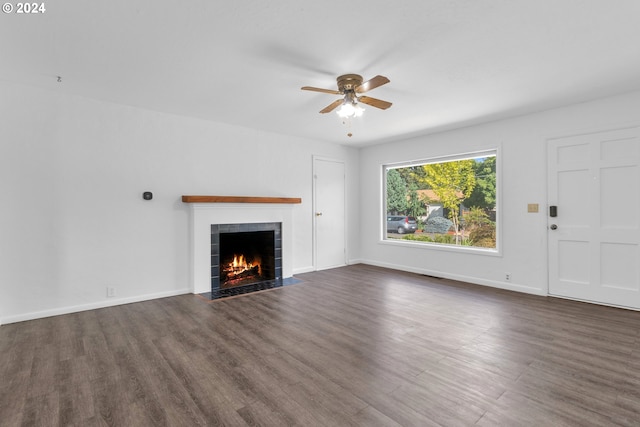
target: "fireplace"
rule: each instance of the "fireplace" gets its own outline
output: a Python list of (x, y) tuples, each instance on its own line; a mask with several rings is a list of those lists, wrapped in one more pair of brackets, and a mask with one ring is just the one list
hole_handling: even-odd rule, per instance
[(219, 245), (219, 229), (212, 235), (212, 225), (226, 225), (238, 228), (232, 231), (238, 232), (241, 224), (275, 223), (279, 225), (279, 231), (274, 232), (274, 238), (276, 242), (276, 280), (280, 277), (286, 282), (293, 279), (294, 242), (293, 215), (296, 205), (300, 203), (300, 199), (254, 197), (247, 198), (241, 197), (205, 196), (182, 196), (183, 202), (188, 204), (190, 209), (190, 235), (191, 247), (189, 255), (191, 263), (190, 277), (192, 293), (208, 297), (214, 287), (219, 291), (219, 283), (214, 285), (213, 277), (220, 277), (219, 273), (212, 274), (213, 266), (220, 265), (212, 261), (212, 241)]
[(211, 298), (217, 298), (241, 294), (281, 286), (282, 282), (282, 252), (281, 223), (277, 222), (269, 223), (211, 224)]

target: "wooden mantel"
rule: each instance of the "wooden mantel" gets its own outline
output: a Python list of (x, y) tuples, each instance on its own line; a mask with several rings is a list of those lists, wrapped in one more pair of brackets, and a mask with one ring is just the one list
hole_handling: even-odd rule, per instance
[(235, 196), (213, 196), (191, 195), (182, 195), (182, 202), (187, 203), (257, 203), (280, 204), (301, 204), (301, 198), (270, 197)]

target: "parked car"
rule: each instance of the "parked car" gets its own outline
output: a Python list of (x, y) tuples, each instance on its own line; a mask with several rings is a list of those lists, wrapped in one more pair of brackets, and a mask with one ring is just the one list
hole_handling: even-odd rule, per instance
[(399, 234), (410, 233), (414, 233), (417, 229), (417, 223), (415, 217), (407, 216), (387, 215), (387, 231), (397, 232)]

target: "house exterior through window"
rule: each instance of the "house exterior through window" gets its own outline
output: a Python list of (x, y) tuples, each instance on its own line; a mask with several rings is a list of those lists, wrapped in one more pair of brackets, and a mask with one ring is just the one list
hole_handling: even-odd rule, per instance
[(498, 192), (497, 149), (485, 151), (388, 165), (383, 166), (384, 181), (383, 226), (383, 239), (388, 242), (440, 246), (451, 248), (476, 248), (485, 251), (498, 251)]

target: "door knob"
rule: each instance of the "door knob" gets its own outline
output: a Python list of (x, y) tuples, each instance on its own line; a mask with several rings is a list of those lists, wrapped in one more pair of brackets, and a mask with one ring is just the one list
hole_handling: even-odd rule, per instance
[(555, 224), (551, 224), (550, 227), (551, 230), (555, 230), (559, 227)]
[(322, 216), (322, 212), (316, 212), (315, 215), (318, 216)]

